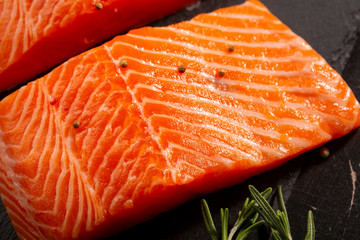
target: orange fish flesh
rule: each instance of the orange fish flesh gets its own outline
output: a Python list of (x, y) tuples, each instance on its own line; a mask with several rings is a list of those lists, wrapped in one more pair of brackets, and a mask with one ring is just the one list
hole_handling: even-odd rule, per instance
[(32, 79), (68, 59), (110, 38), (131, 28), (150, 22), (180, 9), (196, 0), (137, 0), (135, 5), (132, 0), (32, 0), (14, 1), (10, 0), (0, 0), (0, 92)]
[(200, 15), (189, 21), (161, 28), (147, 27), (135, 30), (69, 60), (48, 74), (13, 93), (0, 102), (0, 192), (8, 213), (20, 239), (71, 239), (103, 236), (128, 228), (197, 196), (239, 183), (252, 176), (274, 168), (302, 153), (348, 133), (360, 124), (359, 103), (343, 79), (309, 45), (275, 17), (259, 1), (250, 0), (243, 4)]

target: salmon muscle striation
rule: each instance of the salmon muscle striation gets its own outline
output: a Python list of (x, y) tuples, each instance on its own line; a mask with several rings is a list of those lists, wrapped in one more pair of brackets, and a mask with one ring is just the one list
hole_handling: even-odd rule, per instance
[(309, 45), (275, 17), (259, 1), (249, 0), (243, 4), (200, 15), (191, 20), (166, 27), (146, 27), (129, 32), (67, 61), (45, 76), (24, 86), (0, 102), (0, 192), (8, 213), (20, 239), (76, 239), (105, 236), (147, 220), (194, 197), (239, 183), (252, 176), (274, 168), (302, 153), (348, 133), (360, 125), (359, 104), (351, 90), (340, 76)]
[(0, 0), (0, 92), (32, 79), (54, 67), (64, 61), (118, 34), (138, 26), (148, 23), (180, 9), (196, 0), (138, 0), (134, 1), (130, 0), (7, 0)]

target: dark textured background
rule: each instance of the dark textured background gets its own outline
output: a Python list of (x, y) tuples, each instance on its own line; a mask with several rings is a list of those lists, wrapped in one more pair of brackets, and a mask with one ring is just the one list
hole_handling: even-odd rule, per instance
[[(237, 211), (241, 208), (243, 201), (249, 194), (247, 187), (251, 183), (261, 190), (269, 186), (275, 187), (280, 183), (283, 187), (284, 197), (288, 210), (291, 227), (294, 239), (305, 239), (307, 211), (311, 209), (315, 215), (316, 239), (360, 239), (360, 193), (359, 189), (360, 165), (360, 130), (356, 130), (344, 137), (331, 142), (326, 145), (331, 150), (331, 156), (326, 159), (321, 158), (317, 149), (304, 154), (290, 161), (281, 167), (251, 179), (239, 185), (205, 196), (212, 210), (217, 225), (220, 221), (219, 207), (230, 207), (230, 224), (235, 221)], [(340, 73), (356, 95), (360, 100), (360, 0), (264, 0), (265, 5), (297, 34), (301, 36), (316, 50)], [(171, 211), (161, 214), (154, 219), (123, 232), (112, 239), (137, 239), (182, 240), (209, 239), (202, 222), (198, 198)], [(189, 19), (201, 12), (207, 12), (223, 7), (239, 4), (244, 1), (228, 0), (203, 0), (200, 6), (192, 11), (188, 8), (152, 24), (156, 26), (166, 25)], [(4, 208), (0, 201), (0, 240), (17, 239)], [(269, 239), (267, 229), (263, 227), (251, 235), (248, 239)], [(351, 174), (352, 170), (355, 175), (354, 179)]]

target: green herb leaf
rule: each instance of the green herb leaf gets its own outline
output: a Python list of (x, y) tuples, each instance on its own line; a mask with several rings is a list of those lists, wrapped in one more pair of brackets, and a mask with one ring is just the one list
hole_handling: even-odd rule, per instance
[[(230, 231), (228, 238), (228, 240), (232, 240), (233, 237), (238, 230), (248, 222), (250, 223), (246, 225), (251, 225), (255, 223), (259, 215), (253, 207), (256, 201), (252, 200), (249, 204), (249, 198), (246, 198), (245, 202), (241, 211), (239, 212), (237, 220), (233, 227)], [(262, 196), (267, 199), (270, 195), (273, 189), (269, 188), (267, 189), (261, 193)]]
[(305, 239), (306, 240), (315, 240), (315, 227), (313, 214), (311, 210), (308, 213), (307, 229), (307, 233)]
[(221, 239), (223, 240), (227, 240), (228, 238), (228, 221), (229, 209), (227, 208), (226, 207), (224, 211), (221, 207), (220, 214), (221, 212), (221, 219), (222, 231), (222, 235)]
[(277, 231), (276, 231), (272, 229), (272, 236), (273, 236), (275, 240), (282, 240), (280, 236)]
[(215, 227), (211, 213), (207, 203), (205, 199), (202, 199), (201, 202), (201, 209), (202, 213), (206, 228), (210, 236), (211, 240), (218, 240), (216, 227)]
[(249, 185), (249, 189), (252, 196), (259, 206), (254, 206), (254, 207), (265, 220), (269, 225), (270, 227), (278, 232), (280, 236), (286, 240), (292, 240), (292, 238), (290, 234), (289, 236), (286, 228), (286, 224), (283, 220), (281, 216), (281, 210), (280, 212), (279, 210), (280, 214), (276, 214), (272, 207), (269, 204), (265, 198), (263, 198), (257, 189), (251, 185)]
[[(229, 209), (227, 208), (220, 210), (221, 218), (221, 240), (230, 240), (237, 234), (236, 240), (245, 240), (252, 231), (265, 223), (270, 227), (272, 236), (276, 240), (292, 240), (288, 216), (283, 197), (281, 185), (278, 188), (278, 195), (277, 197), (279, 208), (276, 212), (270, 205), (267, 200), (271, 194), (272, 190), (270, 187), (263, 192), (261, 194), (256, 188), (249, 184), (249, 189), (253, 200), (246, 199), (242, 208), (234, 225), (228, 234)], [(212, 240), (219, 240), (218, 235), (208, 206), (205, 200), (201, 200), (201, 204), (202, 214), (204, 219), (206, 228)], [(311, 211), (309, 211), (308, 215), (306, 240), (315, 240), (315, 227), (313, 215)], [(265, 220), (257, 221), (259, 215)]]
[(239, 231), (238, 236), (237, 234), (236, 240), (242, 240), (246, 239), (249, 234), (257, 228), (264, 224), (266, 222), (263, 220), (259, 221), (255, 223), (254, 223), (245, 229)]
[(282, 186), (280, 185), (279, 184), (278, 191), (278, 196), (277, 201), (278, 199), (279, 210), (284, 213), (285, 219), (283, 219), (284, 223), (286, 223), (286, 227), (287, 235), (290, 236), (291, 236), (290, 226), (287, 212), (283, 198), (282, 190)]

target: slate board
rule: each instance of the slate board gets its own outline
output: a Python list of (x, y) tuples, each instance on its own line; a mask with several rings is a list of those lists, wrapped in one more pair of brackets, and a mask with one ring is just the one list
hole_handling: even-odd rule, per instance
[[(235, 222), (236, 213), (241, 207), (245, 197), (249, 195), (247, 187), (250, 183), (262, 190), (269, 186), (274, 187), (280, 184), (283, 186), (284, 198), (288, 209), (292, 232), (295, 239), (305, 239), (307, 211), (311, 209), (314, 213), (317, 239), (360, 239), (360, 194), (359, 190), (360, 162), (360, 131), (356, 130), (346, 136), (331, 142), (326, 145), (331, 150), (331, 156), (326, 159), (321, 158), (318, 149), (306, 153), (290, 161), (277, 169), (255, 177), (239, 185), (204, 196), (208, 202), (212, 210), (216, 224), (220, 223), (220, 216), (218, 212), (221, 207), (230, 207), (230, 223)], [(360, 0), (271, 0), (263, 0), (269, 9), (295, 32), (302, 37), (317, 51), (340, 73), (356, 95), (360, 100)], [(195, 199), (173, 210), (166, 212), (147, 222), (140, 224), (109, 239), (136, 239), (181, 240), (209, 239), (202, 221), (199, 204), (200, 199)], [(226, 0), (203, 0), (198, 8), (191, 10), (185, 9), (150, 25), (157, 26), (162, 26), (189, 19), (201, 12), (209, 12), (218, 8), (239, 4), (244, 1)], [(3, 206), (0, 201), (0, 240), (13, 240), (17, 238)], [(249, 239), (269, 239), (268, 230), (263, 226), (256, 232), (250, 235)]]

